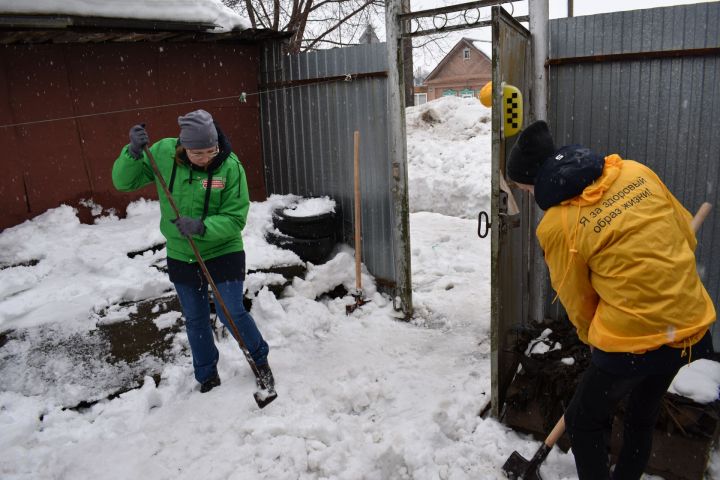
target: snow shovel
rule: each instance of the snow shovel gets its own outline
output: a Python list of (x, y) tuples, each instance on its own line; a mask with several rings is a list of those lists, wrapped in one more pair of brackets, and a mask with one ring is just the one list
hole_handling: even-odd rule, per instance
[[(188, 236), (187, 239), (202, 270), (206, 278), (212, 289), (215, 299), (226, 317), (231, 328), (232, 333), (244, 355), (260, 386), (260, 390), (254, 393), (254, 398), (259, 408), (263, 408), (269, 404), (277, 398), (277, 394), (273, 386), (267, 385), (244, 342), (231, 315), (196, 246), (192, 238)], [(151, 165), (175, 214), (179, 219), (180, 213), (153, 156), (146, 145), (143, 150), (148, 157)]]
[(369, 302), (363, 296), (361, 276), (361, 256), (362, 252), (361, 245), (361, 213), (360, 190), (359, 165), (359, 150), (360, 132), (355, 130), (354, 135), (354, 225), (355, 247), (355, 268), (356, 286), (355, 290), (352, 294), (355, 300), (355, 304), (346, 305), (346, 314), (350, 316), (356, 309)]
[(530, 461), (527, 460), (515, 450), (503, 465), (502, 469), (510, 480), (543, 480), (539, 473), (539, 467), (548, 455), (556, 442), (561, 437), (565, 430), (565, 425), (564, 416), (562, 416)]
[(713, 206), (708, 202), (704, 202), (699, 208), (691, 222), (691, 226), (694, 232), (697, 232), (700, 226), (703, 222), (709, 213)]
[[(565, 420), (563, 415), (530, 461), (527, 460), (515, 450), (503, 465), (502, 469), (510, 480), (543, 480), (539, 473), (539, 468), (556, 442), (563, 434), (565, 430)], [(691, 227), (695, 233), (699, 228), (709, 213), (712, 207), (710, 203), (704, 202), (697, 211), (691, 222)]]

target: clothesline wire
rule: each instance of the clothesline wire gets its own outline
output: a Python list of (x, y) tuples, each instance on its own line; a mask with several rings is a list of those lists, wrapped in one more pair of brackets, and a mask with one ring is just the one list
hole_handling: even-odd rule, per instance
[[(336, 78), (332, 79), (299, 85), (248, 93), (242, 92), (238, 95), (219, 97), (207, 99), (194, 100), (142, 107), (136, 107), (111, 111), (61, 117), (49, 119), (31, 121), (0, 125), (0, 128), (6, 128), (19, 127), (61, 121), (124, 113), (164, 108), (185, 105), (210, 102), (223, 100), (236, 99), (243, 103), (247, 97), (257, 95), (317, 85), (340, 81)], [(347, 74), (342, 81), (348, 82), (353, 80), (353, 75)]]

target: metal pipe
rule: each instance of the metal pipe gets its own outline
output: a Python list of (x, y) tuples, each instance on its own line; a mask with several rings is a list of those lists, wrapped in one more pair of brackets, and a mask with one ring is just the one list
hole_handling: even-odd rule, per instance
[[(549, 9), (548, 0), (534, 0), (529, 2), (530, 30), (532, 38), (533, 66), (530, 96), (531, 102), (531, 120), (547, 120), (547, 78), (545, 62), (548, 57), (548, 37)], [(528, 309), (528, 314), (534, 322), (543, 322), (545, 317), (545, 304), (549, 289), (549, 276), (544, 260), (544, 256), (538, 242), (532, 238), (535, 227), (530, 231), (532, 249), (529, 268), (531, 273), (529, 286), (530, 294)], [(534, 226), (538, 225), (544, 213), (534, 204), (532, 214)]]
[(530, 19), (529, 23), (532, 40), (533, 62), (533, 73), (531, 85), (532, 90), (530, 93), (531, 103), (531, 120), (545, 120), (547, 117), (547, 81), (545, 69), (545, 62), (548, 57), (548, 27), (549, 13), (548, 0), (534, 0), (529, 3), (529, 15)]

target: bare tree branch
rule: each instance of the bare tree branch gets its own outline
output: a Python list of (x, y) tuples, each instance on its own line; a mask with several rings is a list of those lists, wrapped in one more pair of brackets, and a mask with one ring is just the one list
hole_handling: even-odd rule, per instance
[(245, 0), (245, 7), (247, 11), (249, 19), (253, 28), (257, 28), (257, 24), (255, 18), (254, 12), (252, 6), (252, 0)]
[(357, 42), (365, 27), (373, 23), (384, 23), (384, 0), (222, 0), (224, 4), (247, 16), (253, 28), (266, 28), (278, 31), (293, 32), (288, 42), (287, 51), (292, 52), (317, 48), (321, 45), (345, 45)]
[(271, 24), (270, 17), (265, 7), (264, 2), (261, 1), (256, 3), (259, 4), (259, 5), (262, 11), (262, 17), (263, 21), (261, 22), (263, 26), (264, 27), (269, 28)]
[(280, 12), (280, 0), (274, 0), (274, 15), (273, 19), (272, 28), (273, 30), (278, 31), (279, 26)]
[(365, 0), (361, 5), (349, 14), (342, 18), (332, 27), (328, 29), (323, 33), (314, 39), (305, 49), (311, 49), (322, 39), (330, 33), (338, 28), (349, 19), (351, 18), (363, 10), (365, 7), (373, 2), (373, 0)]

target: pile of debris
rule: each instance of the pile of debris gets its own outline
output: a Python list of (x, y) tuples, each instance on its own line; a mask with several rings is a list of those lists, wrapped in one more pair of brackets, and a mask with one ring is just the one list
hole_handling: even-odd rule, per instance
[[(541, 442), (560, 418), (570, 401), (580, 379), (590, 360), (590, 349), (580, 341), (571, 323), (566, 319), (525, 328), (518, 332), (515, 348), (520, 358), (520, 366), (507, 392), (503, 422), (517, 430), (532, 435)], [(654, 435), (653, 452), (647, 468), (648, 473), (662, 476), (666, 480), (701, 480), (707, 467), (710, 454), (720, 435), (720, 401), (702, 404), (678, 395), (666, 393)], [(621, 403), (614, 421), (611, 448), (614, 462), (621, 446), (624, 407)], [(556, 444), (566, 452), (571, 447), (566, 434)]]

